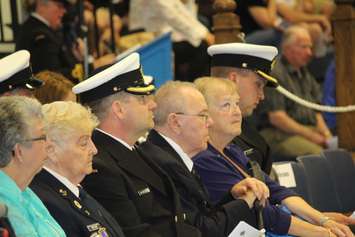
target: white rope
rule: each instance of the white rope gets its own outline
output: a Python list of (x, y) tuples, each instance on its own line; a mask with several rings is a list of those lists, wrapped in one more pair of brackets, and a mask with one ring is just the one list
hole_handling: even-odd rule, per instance
[(307, 101), (293, 94), (281, 86), (279, 84), (276, 88), (276, 90), (288, 98), (303, 106), (319, 111), (326, 112), (337, 113), (341, 113), (355, 111), (355, 105), (341, 106), (330, 106), (322, 105)]
[(303, 106), (319, 111), (326, 112), (337, 113), (341, 113), (355, 111), (355, 105), (341, 106), (330, 106), (322, 105), (307, 101), (293, 94), (281, 86), (279, 84), (277, 80), (273, 77), (257, 69), (256, 73), (261, 76), (267, 79), (269, 83), (271, 83), (275, 86), (277, 91), (284, 95), (288, 98)]

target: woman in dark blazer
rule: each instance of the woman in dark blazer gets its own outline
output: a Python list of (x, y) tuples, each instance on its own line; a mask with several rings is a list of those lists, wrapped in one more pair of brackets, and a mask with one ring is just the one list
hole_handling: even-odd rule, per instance
[(98, 236), (123, 237), (124, 235), (119, 225), (109, 213), (94, 199), (83, 190), (79, 184), (85, 176), (93, 172), (92, 165), (92, 158), (97, 152), (96, 148), (91, 139), (91, 133), (98, 123), (96, 117), (88, 110), (79, 104), (72, 102), (66, 102), (62, 101), (44, 105), (42, 109), (44, 114), (47, 132), (47, 136), (49, 141), (48, 156), (44, 169), (36, 176), (30, 186), (40, 198), (53, 216), (65, 231), (68, 237), (91, 237)]

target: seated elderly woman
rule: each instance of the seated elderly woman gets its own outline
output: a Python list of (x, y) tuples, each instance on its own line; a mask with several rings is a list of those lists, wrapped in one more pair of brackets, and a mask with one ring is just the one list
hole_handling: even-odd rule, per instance
[(45, 163), (44, 168), (33, 180), (31, 187), (40, 198), (53, 216), (58, 222), (64, 230), (67, 236), (107, 236), (122, 237), (124, 236), (120, 227), (110, 214), (96, 201), (80, 187), (78, 186), (85, 176), (93, 172), (92, 163), (92, 158), (97, 152), (96, 148), (91, 139), (91, 133), (98, 123), (96, 117), (88, 110), (79, 104), (74, 102), (68, 102), (60, 101), (44, 105), (42, 109), (45, 119), (45, 124), (47, 133), (48, 145), (47, 153), (48, 159)]
[(63, 230), (53, 218), (40, 200), (28, 186), (36, 173), (40, 171), (46, 158), (46, 150), (47, 144), (44, 129), (43, 117), (40, 104), (37, 100), (20, 96), (8, 96), (0, 98), (0, 197), (0, 203), (6, 204), (8, 208), (8, 218), (14, 230), (17, 237), (40, 237), (45, 236), (62, 237), (66, 236)]
[[(250, 176), (248, 164), (249, 160), (244, 154), (241, 149), (231, 142), (234, 137), (240, 134), (242, 121), (241, 112), (239, 108), (239, 98), (235, 83), (227, 80), (212, 78), (201, 78), (195, 81), (197, 87), (205, 97), (208, 106), (209, 114), (214, 122), (209, 128), (209, 144), (207, 150), (203, 151), (193, 158), (194, 166), (200, 175), (214, 201), (219, 200), (226, 191), (230, 189), (233, 185)], [(262, 213), (266, 230), (276, 234), (284, 235), (289, 234), (299, 236), (353, 236), (350, 230), (347, 226), (338, 223), (313, 208), (294, 192), (286, 188), (279, 185), (270, 179), (266, 174), (262, 173), (266, 184), (270, 191), (270, 197), (267, 204)], [(276, 204), (283, 204), (293, 213), (310, 222), (306, 222), (287, 213), (280, 209)]]

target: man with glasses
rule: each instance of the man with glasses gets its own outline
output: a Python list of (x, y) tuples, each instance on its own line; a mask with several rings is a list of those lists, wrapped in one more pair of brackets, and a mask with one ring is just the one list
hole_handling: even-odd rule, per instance
[[(263, 129), (262, 134), (270, 145), (274, 153), (279, 156), (294, 159), (298, 156), (308, 154), (319, 154), (326, 145), (327, 140), (332, 136), (321, 114), (303, 106), (299, 105), (273, 90), (266, 90), (266, 98), (265, 103), (261, 107), (261, 113), (263, 117), (260, 119)], [(282, 44), (282, 55), (276, 62), (271, 74), (278, 78), (280, 85), (296, 95), (309, 101), (317, 102), (321, 102), (321, 92), (320, 87), (306, 67), (312, 56), (312, 40), (307, 30), (299, 26), (295, 26), (289, 28), (284, 34)]]
[[(213, 122), (208, 114), (207, 105), (203, 96), (195, 87), (194, 84), (187, 82), (173, 81), (161, 86), (154, 97), (158, 107), (154, 110), (154, 115), (155, 127), (150, 132), (146, 143), (141, 144), (140, 147), (146, 154), (151, 154), (151, 156), (169, 175), (173, 180), (180, 195), (181, 201), (184, 208), (195, 214), (193, 218), (195, 225), (199, 227), (203, 236), (228, 236), (235, 226), (242, 220), (255, 225), (256, 218), (250, 209), (251, 209), (256, 198), (264, 199), (268, 196), (268, 191), (265, 185), (256, 179), (248, 179), (243, 182), (236, 185), (226, 194), (224, 200), (216, 205), (212, 204), (205, 187), (194, 170), (191, 158), (201, 151), (206, 149), (209, 136), (208, 129)], [(154, 145), (158, 146), (160, 149), (156, 149)], [(158, 151), (161, 149), (165, 152)]]
[(151, 95), (155, 89), (154, 85), (145, 83), (142, 75), (138, 54), (134, 53), (119, 62), (106, 68), (73, 88), (73, 92), (79, 95), (81, 102), (88, 105), (96, 115), (100, 122), (98, 127), (93, 133), (92, 139), (99, 151), (93, 160), (93, 168), (98, 171), (86, 177), (82, 184), (87, 191), (107, 209), (122, 227), (126, 236), (181, 236), (200, 236), (200, 232), (186, 220), (186, 215), (182, 210), (178, 195), (172, 182), (166, 173), (162, 170), (142, 152), (134, 146), (138, 139), (154, 126), (153, 117), (153, 110), (156, 106)]

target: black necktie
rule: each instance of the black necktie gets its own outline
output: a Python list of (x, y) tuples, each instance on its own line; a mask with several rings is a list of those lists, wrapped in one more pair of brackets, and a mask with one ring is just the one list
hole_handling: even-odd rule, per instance
[(205, 196), (206, 197), (208, 197), (208, 195), (209, 197), (208, 192), (206, 188), (201, 179), (201, 178), (194, 167), (193, 167), (191, 171), (191, 175), (192, 174), (199, 185)]

